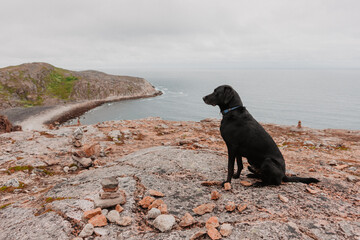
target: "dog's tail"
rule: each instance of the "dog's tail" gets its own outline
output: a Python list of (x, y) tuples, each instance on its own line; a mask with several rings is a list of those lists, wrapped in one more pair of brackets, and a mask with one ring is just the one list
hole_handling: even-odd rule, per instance
[(317, 183), (321, 181), (315, 178), (305, 178), (293, 176), (291, 177), (287, 176), (283, 176), (285, 177), (282, 180), (285, 182), (300, 182), (308, 184), (313, 183)]

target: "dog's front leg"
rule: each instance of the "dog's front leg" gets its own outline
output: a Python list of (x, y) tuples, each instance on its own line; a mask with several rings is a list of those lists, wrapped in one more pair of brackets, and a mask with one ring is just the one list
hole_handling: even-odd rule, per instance
[(241, 172), (243, 168), (242, 158), (243, 157), (239, 154), (236, 155), (237, 166), (237, 168), (238, 166), (237, 171), (233, 176), (234, 179), (238, 179), (240, 176)]
[(230, 147), (228, 147), (228, 171), (227, 180), (221, 184), (223, 185), (227, 182), (229, 182), (230, 183), (232, 178), (234, 174), (235, 155), (235, 151)]

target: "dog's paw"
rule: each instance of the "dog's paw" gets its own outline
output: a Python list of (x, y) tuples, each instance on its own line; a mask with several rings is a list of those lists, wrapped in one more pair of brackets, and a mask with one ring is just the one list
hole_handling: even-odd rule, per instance
[(240, 173), (235, 173), (233, 176), (234, 179), (236, 179), (240, 178)]
[(248, 176), (246, 177), (251, 178), (258, 178), (260, 177), (256, 174), (251, 173), (246, 175)]
[(259, 187), (263, 187), (267, 185), (262, 182), (254, 182), (256, 183), (252, 184), (252, 187), (257, 187), (258, 188)]
[(221, 183), (221, 186), (224, 187), (225, 183), (231, 183), (229, 181), (225, 181)]

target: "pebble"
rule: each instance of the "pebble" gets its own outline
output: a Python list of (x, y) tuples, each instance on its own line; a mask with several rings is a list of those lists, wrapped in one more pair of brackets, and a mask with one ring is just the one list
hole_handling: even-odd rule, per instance
[(163, 214), (167, 214), (168, 212), (167, 206), (164, 202), (164, 204), (161, 204), (158, 208), (161, 212)]
[(121, 217), (120, 220), (116, 221), (117, 224), (121, 226), (127, 226), (131, 225), (131, 224), (133, 220), (132, 218), (128, 216), (123, 216), (125, 217)]
[(93, 234), (94, 230), (94, 226), (90, 223), (86, 224), (81, 232), (80, 231), (79, 237), (83, 237), (82, 238), (91, 236)]
[(214, 191), (211, 192), (211, 200), (218, 200), (220, 198), (221, 194), (218, 192), (214, 190)]
[(234, 202), (230, 201), (225, 205), (226, 212), (227, 211), (231, 212), (235, 210), (236, 206)]
[(13, 179), (8, 180), (5, 184), (6, 187), (14, 187), (16, 188), (20, 186), (20, 185), (19, 181), (15, 178)]
[(110, 222), (116, 222), (120, 220), (120, 216), (119, 212), (115, 210), (111, 210), (107, 215), (106, 217), (109, 221)]
[(183, 227), (187, 227), (197, 222), (196, 221), (193, 217), (192, 217), (190, 213), (187, 212), (181, 219), (180, 224), (179, 222), (179, 226)]
[(109, 230), (105, 228), (100, 228), (96, 227), (98, 228), (94, 228), (94, 233), (99, 236), (105, 236), (109, 234)]
[(149, 193), (151, 196), (160, 197), (164, 197), (165, 195), (161, 192), (150, 189), (149, 192)]
[(278, 196), (281, 201), (285, 203), (289, 202), (289, 199), (288, 198), (284, 196), (279, 194)]
[(145, 197), (140, 201), (139, 200), (139, 205), (143, 208), (148, 208), (151, 204), (151, 203), (155, 201), (155, 199), (153, 197), (147, 196)]
[(247, 181), (243, 180), (244, 181), (240, 181), (240, 184), (244, 186), (248, 187), (252, 185), (253, 184)]
[(160, 210), (156, 208), (153, 208), (148, 212), (147, 217), (149, 219), (154, 219), (160, 215), (161, 215), (161, 211)]
[(104, 215), (100, 214), (101, 215), (97, 215), (90, 219), (89, 222), (90, 223), (95, 227), (96, 226), (100, 227), (103, 226), (107, 225), (107, 219)]
[(191, 236), (190, 240), (193, 240), (200, 239), (200, 237), (204, 236), (207, 232), (202, 230), (198, 232), (197, 232), (193, 235)]
[(72, 159), (77, 163), (78, 163), (82, 166), (86, 168), (90, 167), (92, 164), (92, 162), (91, 158), (86, 158), (78, 157), (74, 155), (72, 155)]
[(203, 204), (193, 209), (194, 212), (199, 215), (203, 215), (203, 214), (212, 212), (214, 209), (216, 205), (212, 203), (206, 203), (208, 204)]
[(67, 166), (66, 165), (63, 169), (64, 172), (67, 173), (68, 173), (70, 168)]
[(347, 177), (347, 181), (350, 182), (357, 182), (358, 180), (358, 178), (354, 176), (350, 175), (348, 176)]
[(241, 204), (243, 205), (238, 205), (237, 208), (240, 213), (242, 212), (247, 208), (247, 204)]
[(110, 211), (107, 209), (102, 209), (101, 211), (101, 215), (102, 213), (105, 217), (108, 213)]
[(171, 229), (175, 223), (175, 219), (174, 216), (170, 215), (166, 215), (164, 214), (159, 216), (155, 219), (153, 224), (155, 228), (156, 228), (162, 232), (165, 232), (171, 230)]
[(229, 236), (230, 235), (231, 235), (233, 228), (230, 224), (224, 223), (226, 224), (222, 224), (220, 228), (220, 234), (225, 237)]
[(115, 208), (115, 210), (119, 212), (120, 213), (124, 210), (123, 206), (122, 208), (118, 203)]
[(213, 216), (209, 218), (206, 222), (205, 226), (207, 229), (212, 228), (217, 228), (219, 225), (219, 221), (217, 217), (215, 216)]
[(150, 209), (155, 208), (159, 208), (160, 205), (164, 204), (164, 201), (160, 199), (156, 199), (158, 200), (153, 201), (151, 204), (148, 208)]
[(214, 227), (212, 227), (208, 229), (207, 232), (208, 236), (213, 240), (221, 239), (222, 236), (221, 235), (218, 230)]
[(77, 170), (79, 168), (77, 166), (73, 166), (69, 168), (70, 169), (68, 170), (73, 172)]
[(93, 217), (102, 213), (101, 208), (95, 208), (97, 209), (89, 210), (84, 212), (83, 216), (85, 219), (89, 219)]
[(83, 131), (82, 128), (78, 128), (74, 131), (73, 136), (76, 140), (78, 140), (82, 139), (83, 135)]

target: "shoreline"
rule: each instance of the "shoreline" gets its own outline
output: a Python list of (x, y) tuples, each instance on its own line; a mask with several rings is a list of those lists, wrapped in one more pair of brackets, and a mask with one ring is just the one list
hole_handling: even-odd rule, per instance
[[(62, 105), (44, 106), (40, 106), (33, 109), (29, 108), (21, 109), (6, 109), (0, 113), (5, 115), (10, 119), (12, 123), (22, 126), (22, 130), (45, 130), (49, 125), (54, 124), (60, 124), (72, 119), (76, 118), (82, 115), (86, 112), (101, 105), (106, 103), (126, 100), (147, 98), (154, 97), (164, 94), (160, 91), (156, 91), (154, 94), (137, 96), (110, 97), (105, 99), (93, 100), (66, 104)], [(17, 120), (13, 119), (19, 117), (23, 119)]]

